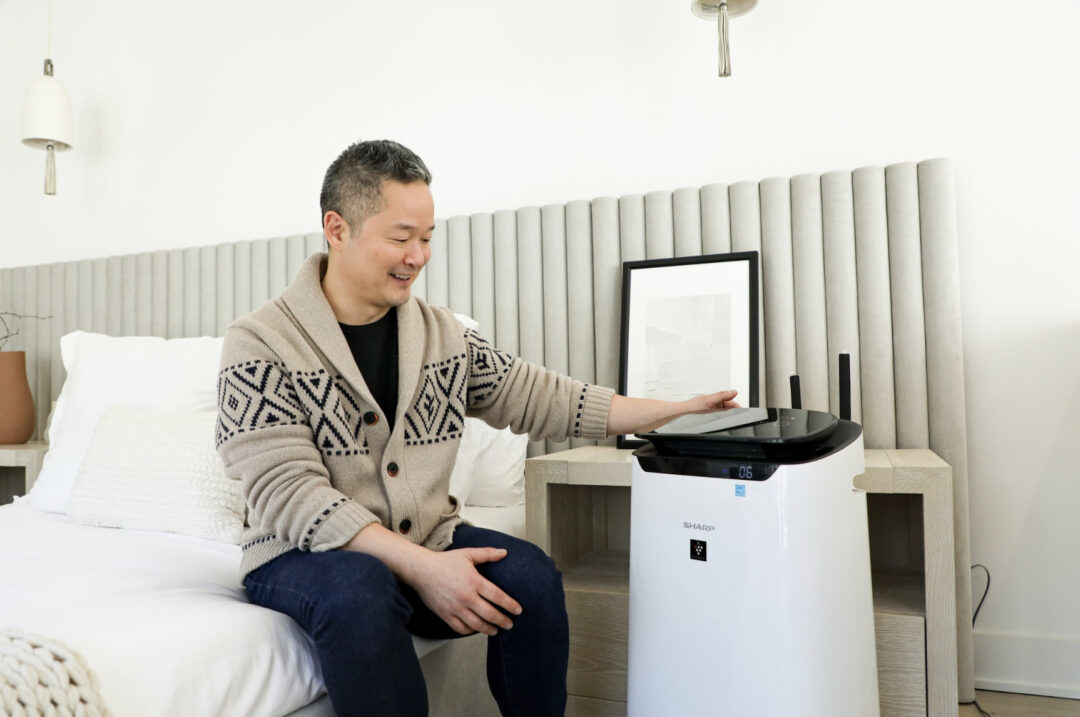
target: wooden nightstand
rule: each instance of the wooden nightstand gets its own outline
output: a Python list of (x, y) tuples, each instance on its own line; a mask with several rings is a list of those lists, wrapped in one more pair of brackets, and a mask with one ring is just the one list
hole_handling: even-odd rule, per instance
[[(933, 717), (955, 716), (958, 704), (953, 546), (951, 468), (930, 450), (866, 450), (866, 471), (855, 484), (868, 492), (879, 682), (883, 717), (927, 714)], [(526, 462), (527, 537), (550, 554), (563, 574), (570, 625), (570, 660), (567, 717), (610, 717), (626, 715), (630, 507), (632, 451), (592, 446), (536, 457)]]
[(26, 495), (38, 476), (48, 444), (44, 442), (31, 442), (26, 444), (8, 445), (0, 444), (0, 504), (10, 503), (14, 496)]

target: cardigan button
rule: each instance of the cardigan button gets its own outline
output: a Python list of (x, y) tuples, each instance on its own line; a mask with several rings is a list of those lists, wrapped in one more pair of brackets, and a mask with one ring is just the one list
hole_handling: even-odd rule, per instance
[(403, 534), (407, 534), (411, 530), (412, 524), (410, 519), (406, 518), (399, 523), (399, 531)]
[(397, 476), (399, 472), (399, 466), (394, 462), (390, 462), (387, 466), (387, 471), (390, 476)]
[(378, 414), (372, 411), (369, 411), (363, 414), (363, 420), (365, 424), (370, 425), (377, 423), (378, 419)]

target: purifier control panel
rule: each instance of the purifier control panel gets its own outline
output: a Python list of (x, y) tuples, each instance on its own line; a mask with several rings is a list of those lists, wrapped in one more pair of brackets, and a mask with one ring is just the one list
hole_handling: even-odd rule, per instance
[(729, 462), (713, 460), (709, 462), (715, 464), (718, 473), (715, 477), (743, 480), (764, 480), (773, 474), (779, 468), (778, 464), (745, 462)]
[(672, 456), (648, 455), (650, 449), (644, 448), (636, 452), (643, 469), (655, 473), (667, 473), (747, 481), (764, 481), (774, 474), (781, 464), (733, 459), (707, 458), (688, 456)]

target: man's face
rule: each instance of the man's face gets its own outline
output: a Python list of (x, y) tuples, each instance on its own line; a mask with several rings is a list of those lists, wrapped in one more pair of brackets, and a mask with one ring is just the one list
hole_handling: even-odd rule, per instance
[(354, 300), (372, 311), (373, 320), (382, 316), (388, 309), (406, 303), (410, 297), (410, 287), (430, 258), (430, 244), (434, 223), (433, 199), (428, 186), (423, 181), (406, 184), (385, 180), (382, 190), (384, 209), (364, 220), (359, 228), (348, 227), (343, 235), (342, 263), (352, 291)]

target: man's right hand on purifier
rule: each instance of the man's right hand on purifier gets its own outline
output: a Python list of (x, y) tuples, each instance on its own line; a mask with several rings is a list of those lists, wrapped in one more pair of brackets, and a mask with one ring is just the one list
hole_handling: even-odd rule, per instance
[(619, 395), (613, 397), (609, 410), (607, 431), (608, 435), (620, 435), (652, 431), (679, 417), (690, 414), (706, 413), (741, 407), (734, 400), (737, 393), (734, 389), (711, 394), (707, 394), (676, 402), (651, 399), (632, 398)]
[(686, 411), (687, 414), (699, 414), (725, 410), (733, 408), (739, 408), (740, 406), (734, 399), (738, 392), (734, 390), (721, 391), (721, 392), (693, 397), (684, 402), (691, 405), (691, 409)]

